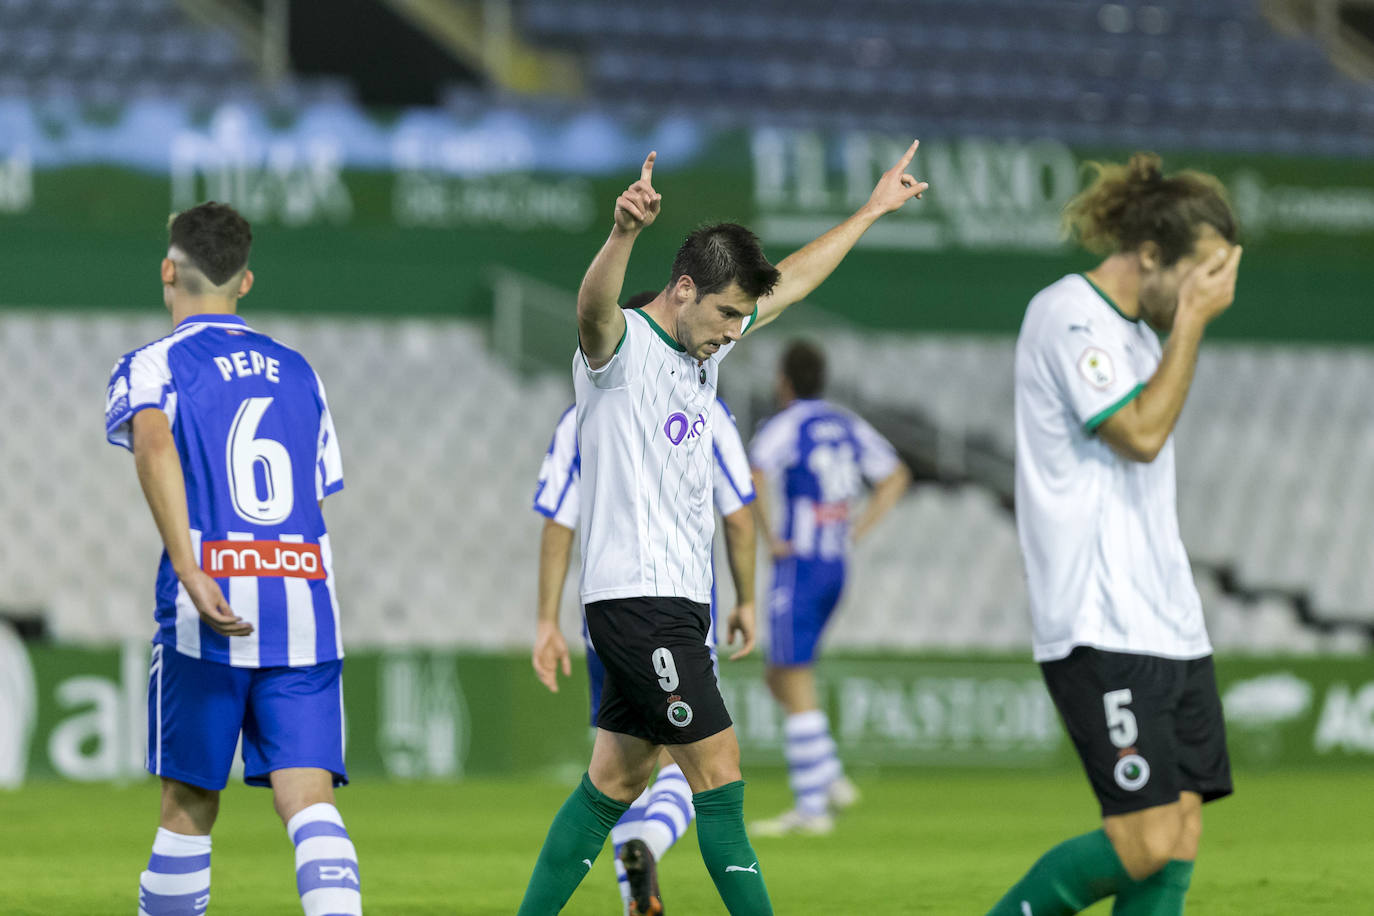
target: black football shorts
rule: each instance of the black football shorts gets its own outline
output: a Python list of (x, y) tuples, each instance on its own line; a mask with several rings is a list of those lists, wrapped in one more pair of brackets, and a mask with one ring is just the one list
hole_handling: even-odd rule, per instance
[(600, 729), (635, 736), (660, 745), (688, 744), (721, 732), (732, 724), (720, 693), (710, 651), (706, 643), (710, 618), (710, 606), (681, 598), (647, 597), (611, 599), (585, 605), (585, 617), (592, 644), (606, 671), (596, 723)]
[(1188, 660), (1100, 650), (1079, 645), (1065, 658), (1040, 665), (1049, 691), (1081, 759), (1104, 816), (1124, 814), (1177, 801), (1181, 791), (1192, 791), (1209, 801), (1230, 795), (1232, 786), (1223, 715), (1211, 656)]

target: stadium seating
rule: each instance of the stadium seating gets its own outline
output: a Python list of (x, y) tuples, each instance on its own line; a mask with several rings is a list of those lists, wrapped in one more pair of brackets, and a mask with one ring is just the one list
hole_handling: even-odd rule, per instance
[[(306, 353), (326, 381), (344, 452), (347, 489), (326, 503), (348, 642), (354, 646), (409, 645), (523, 648), (532, 632), (539, 519), (529, 508), (534, 481), (554, 423), (571, 398), (563, 374), (521, 378), (490, 356), (482, 328), (459, 322), (269, 318), (259, 327)], [(1368, 646), (1367, 630), (1302, 622), (1309, 606), (1319, 621), (1374, 621), (1374, 582), (1367, 555), (1374, 538), (1374, 417), (1363, 393), (1374, 387), (1374, 353), (1320, 348), (1272, 348), (1208, 344), (1178, 434), (1180, 516), (1217, 646), (1243, 652), (1355, 651)], [(869, 413), (893, 407), (932, 419), (939, 432), (937, 481), (919, 485), (860, 547), (834, 645), (870, 649), (1024, 649), (1029, 637), (1025, 591), (1014, 524), (999, 487), (974, 474), (974, 449), (1012, 451), (1011, 341), (985, 338), (869, 336), (827, 333), (835, 394)], [(167, 333), (166, 317), (0, 312), (0, 359), (22, 384), (0, 386), (0, 411), (8, 420), (0, 450), (7, 477), (0, 489), (0, 609), (44, 611), (55, 637), (80, 643), (147, 637), (158, 543), (128, 456), (104, 443), (99, 410), (109, 367), (121, 353)], [(781, 335), (746, 342), (733, 361), (727, 394), (746, 433), (758, 418), (749, 409), (769, 392)], [(575, 638), (578, 616), (572, 583), (565, 594), (564, 628)]]
[(1281, 36), (1264, 20), (1257, 0), (1160, 0), (1108, 3), (1031, 0), (931, 0), (921, 3), (876, 0), (838, 5), (826, 0), (763, 0), (747, 4), (718, 0), (652, 6), (623, 0), (522, 0), (520, 22), (531, 41), (584, 53), (595, 94), (649, 114), (661, 112), (665, 104), (750, 123), (823, 121), (829, 126), (906, 130), (917, 116), (923, 135), (1051, 135), (1072, 143), (1339, 153), (1365, 149), (1374, 127), (1374, 89), (1339, 76), (1315, 41)]

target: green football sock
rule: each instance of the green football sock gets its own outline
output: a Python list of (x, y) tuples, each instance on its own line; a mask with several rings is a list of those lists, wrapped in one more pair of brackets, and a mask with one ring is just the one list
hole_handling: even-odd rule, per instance
[(1081, 911), (1096, 901), (1113, 894), (1130, 879), (1105, 832), (1100, 829), (1066, 841), (1044, 854), (1025, 875), (987, 915), (992, 916), (1064, 916)]
[(729, 913), (733, 916), (771, 916), (773, 911), (756, 856), (747, 836), (743, 818), (744, 781), (739, 780), (720, 787), (693, 795), (699, 844), (703, 860)]
[(1185, 897), (1190, 884), (1194, 862), (1182, 860), (1172, 860), (1158, 872), (1141, 881), (1124, 884), (1117, 893), (1112, 912), (1113, 916), (1180, 916), (1184, 911)]
[(517, 916), (551, 916), (561, 911), (597, 857), (610, 830), (629, 807), (605, 795), (595, 788), (588, 775), (584, 774), (580, 783), (560, 809), (550, 828)]

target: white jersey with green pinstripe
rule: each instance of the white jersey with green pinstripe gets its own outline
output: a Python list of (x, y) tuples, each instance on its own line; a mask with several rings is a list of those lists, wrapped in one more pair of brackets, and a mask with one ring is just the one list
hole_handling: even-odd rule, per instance
[(1163, 356), (1157, 335), (1141, 321), (1126, 318), (1110, 299), (1080, 274), (1058, 280), (1032, 298), (1019, 334), (1015, 354), (1016, 518), (1027, 574), (1036, 661), (1063, 659), (1077, 646), (1179, 659), (1199, 658), (1211, 653), (1200, 600), (1178, 526), (1173, 436), (1151, 463), (1120, 458), (1096, 433), (1101, 424), (1141, 393)]
[(714, 524), (712, 497), (714, 424), (731, 422), (716, 399), (719, 363), (734, 346), (729, 344), (699, 363), (642, 311), (625, 311), (626, 332), (614, 356), (603, 368), (591, 370), (579, 349), (573, 368), (581, 468), (581, 595), (583, 603), (626, 597), (679, 597), (706, 604), (711, 598), (711, 555)]

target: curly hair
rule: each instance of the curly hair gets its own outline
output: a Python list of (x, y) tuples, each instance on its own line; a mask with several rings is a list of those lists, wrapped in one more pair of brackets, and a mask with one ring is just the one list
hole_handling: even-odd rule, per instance
[(1163, 265), (1167, 267), (1192, 250), (1200, 224), (1210, 225), (1229, 242), (1235, 243), (1239, 229), (1222, 184), (1215, 176), (1190, 169), (1165, 176), (1161, 171), (1161, 157), (1151, 152), (1136, 152), (1126, 164), (1089, 162), (1084, 165), (1091, 178), (1089, 185), (1066, 204), (1061, 217), (1065, 237), (1075, 237), (1087, 250), (1101, 254), (1136, 251), (1147, 240), (1159, 245)]

